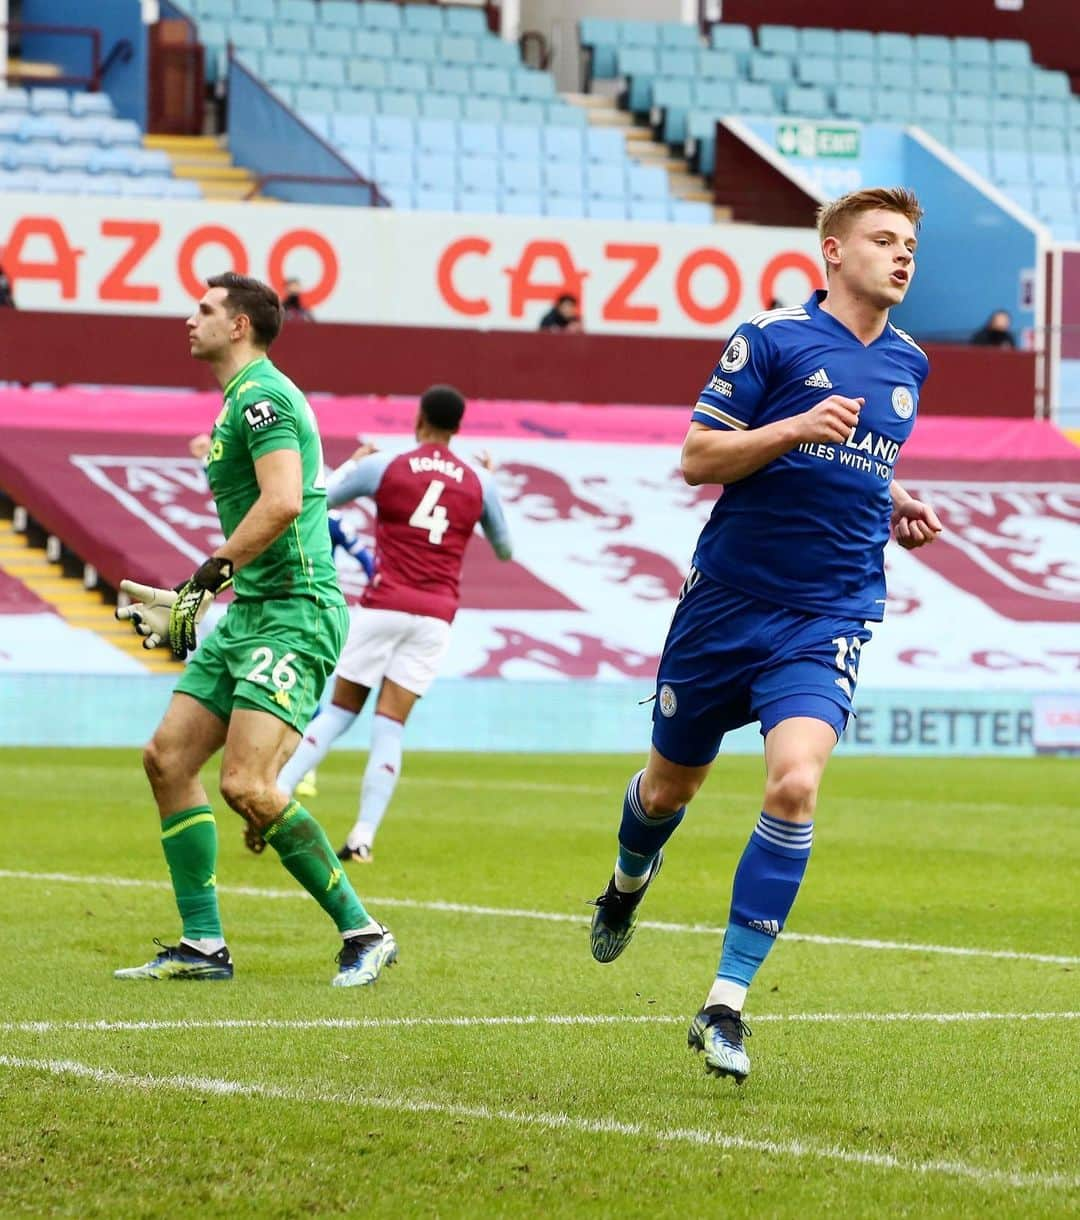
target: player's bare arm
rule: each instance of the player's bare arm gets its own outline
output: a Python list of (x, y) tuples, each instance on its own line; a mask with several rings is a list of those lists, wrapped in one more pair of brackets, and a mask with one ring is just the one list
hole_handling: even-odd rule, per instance
[(915, 549), (934, 541), (944, 528), (932, 507), (911, 496), (895, 479), (890, 486), (890, 495), (893, 505), (891, 524), (897, 543), (905, 549)]
[(228, 539), (214, 553), (214, 558), (228, 558), (234, 571), (242, 568), (267, 549), (301, 513), (303, 490), (302, 462), (299, 452), (289, 449), (273, 450), (255, 460), (254, 467), (259, 490), (259, 496)]
[(684, 478), (689, 485), (732, 483), (751, 475), (775, 459), (804, 443), (840, 443), (846, 440), (857, 423), (864, 399), (834, 395), (829, 396), (804, 413), (757, 428), (742, 430), (715, 429), (697, 422), (692, 422), (683, 445), (681, 467)]

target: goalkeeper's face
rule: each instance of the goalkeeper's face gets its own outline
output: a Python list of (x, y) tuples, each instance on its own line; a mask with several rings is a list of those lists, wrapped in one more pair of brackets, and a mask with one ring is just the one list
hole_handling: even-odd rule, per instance
[(189, 337), (191, 355), (195, 358), (212, 362), (225, 355), (237, 337), (237, 316), (229, 313), (226, 306), (227, 290), (219, 286), (207, 290), (192, 314), (186, 321)]

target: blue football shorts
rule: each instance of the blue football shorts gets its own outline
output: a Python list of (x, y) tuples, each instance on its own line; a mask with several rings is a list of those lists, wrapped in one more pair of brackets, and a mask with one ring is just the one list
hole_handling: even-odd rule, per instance
[(702, 766), (714, 760), (725, 732), (759, 720), (763, 736), (783, 720), (802, 715), (827, 722), (840, 738), (851, 713), (861, 648), (872, 636), (863, 620), (789, 609), (752, 597), (710, 580), (692, 568), (677, 603), (659, 664), (653, 713), (653, 745), (663, 757), (682, 766)]

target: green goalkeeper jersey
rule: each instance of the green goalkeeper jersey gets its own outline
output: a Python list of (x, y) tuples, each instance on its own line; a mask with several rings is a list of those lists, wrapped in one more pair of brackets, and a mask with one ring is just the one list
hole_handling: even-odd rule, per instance
[(315, 415), (301, 391), (264, 356), (241, 368), (224, 389), (224, 405), (215, 422), (207, 464), (207, 476), (226, 540), (230, 536), (260, 495), (254, 466), (257, 459), (275, 450), (289, 449), (301, 454), (303, 494), (301, 513), (269, 547), (235, 574), (234, 587), (238, 601), (304, 596), (321, 606), (345, 605), (332, 556), (328, 524), (322, 448)]

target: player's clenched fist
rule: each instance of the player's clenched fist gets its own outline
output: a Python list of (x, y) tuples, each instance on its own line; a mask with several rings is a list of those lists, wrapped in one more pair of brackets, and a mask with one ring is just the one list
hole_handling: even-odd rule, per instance
[(857, 423), (865, 398), (848, 398), (834, 393), (800, 416), (803, 432), (799, 442), (841, 442), (846, 440)]

